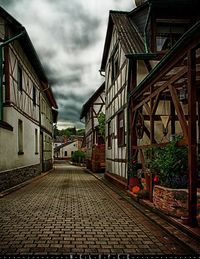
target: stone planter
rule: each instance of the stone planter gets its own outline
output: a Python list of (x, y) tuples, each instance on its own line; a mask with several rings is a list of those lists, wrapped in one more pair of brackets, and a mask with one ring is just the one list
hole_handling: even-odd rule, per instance
[(157, 185), (154, 186), (153, 195), (153, 202), (155, 207), (160, 210), (166, 214), (179, 218), (188, 216), (188, 207), (187, 203), (188, 191), (187, 189), (173, 189)]

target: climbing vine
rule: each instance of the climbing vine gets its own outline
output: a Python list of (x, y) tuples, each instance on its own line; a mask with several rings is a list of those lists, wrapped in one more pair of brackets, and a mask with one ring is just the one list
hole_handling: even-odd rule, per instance
[(98, 117), (99, 127), (99, 132), (102, 137), (104, 140), (105, 142), (105, 122), (106, 118), (104, 113), (102, 112), (101, 112)]

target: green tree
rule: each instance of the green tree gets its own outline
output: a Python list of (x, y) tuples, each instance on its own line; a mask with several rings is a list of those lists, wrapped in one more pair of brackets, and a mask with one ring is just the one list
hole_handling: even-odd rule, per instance
[(102, 137), (104, 140), (105, 142), (105, 132), (106, 118), (104, 113), (102, 112), (101, 112), (98, 117), (99, 127), (99, 132)]
[(85, 129), (83, 127), (82, 129), (78, 129), (76, 133), (76, 134), (80, 136), (84, 136), (85, 134)]

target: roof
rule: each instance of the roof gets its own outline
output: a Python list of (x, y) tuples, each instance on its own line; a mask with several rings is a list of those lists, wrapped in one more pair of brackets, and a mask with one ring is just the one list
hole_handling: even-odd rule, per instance
[(83, 106), (81, 111), (80, 118), (81, 120), (84, 116), (85, 118), (85, 116), (91, 105), (98, 97), (105, 89), (105, 81), (96, 91)]
[(119, 36), (119, 40), (122, 46), (123, 50), (125, 54), (132, 53), (139, 53), (144, 52), (144, 45), (143, 40), (140, 34), (131, 18), (130, 16), (129, 18), (129, 12), (114, 11), (110, 11), (108, 25), (105, 43), (104, 48), (102, 61), (101, 66), (101, 70), (104, 72), (109, 50), (112, 34), (113, 26), (115, 25)]
[(77, 139), (76, 141), (72, 141), (70, 142), (64, 143), (54, 148), (54, 151), (57, 151), (64, 147), (69, 145), (78, 141)]
[[(8, 23), (12, 29), (14, 35), (13, 36), (17, 35), (24, 31), (24, 32), (23, 36), (19, 37), (18, 40), (24, 51), (26, 55), (33, 67), (38, 77), (43, 83), (42, 85), (43, 89), (47, 89), (47, 85), (49, 85), (48, 80), (42, 66), (39, 58), (35, 50), (27, 32), (25, 28), (14, 18), (6, 11), (1, 7), (0, 8), (0, 16), (4, 18)], [(50, 85), (47, 90), (45, 90), (45, 94), (46, 94), (52, 106), (57, 109), (58, 107), (52, 91)]]

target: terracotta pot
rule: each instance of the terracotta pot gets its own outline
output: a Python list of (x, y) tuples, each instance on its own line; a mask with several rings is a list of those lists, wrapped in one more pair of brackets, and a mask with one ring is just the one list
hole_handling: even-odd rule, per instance
[(129, 181), (129, 190), (132, 190), (132, 187), (137, 186), (139, 183), (139, 181), (137, 177), (131, 177)]

